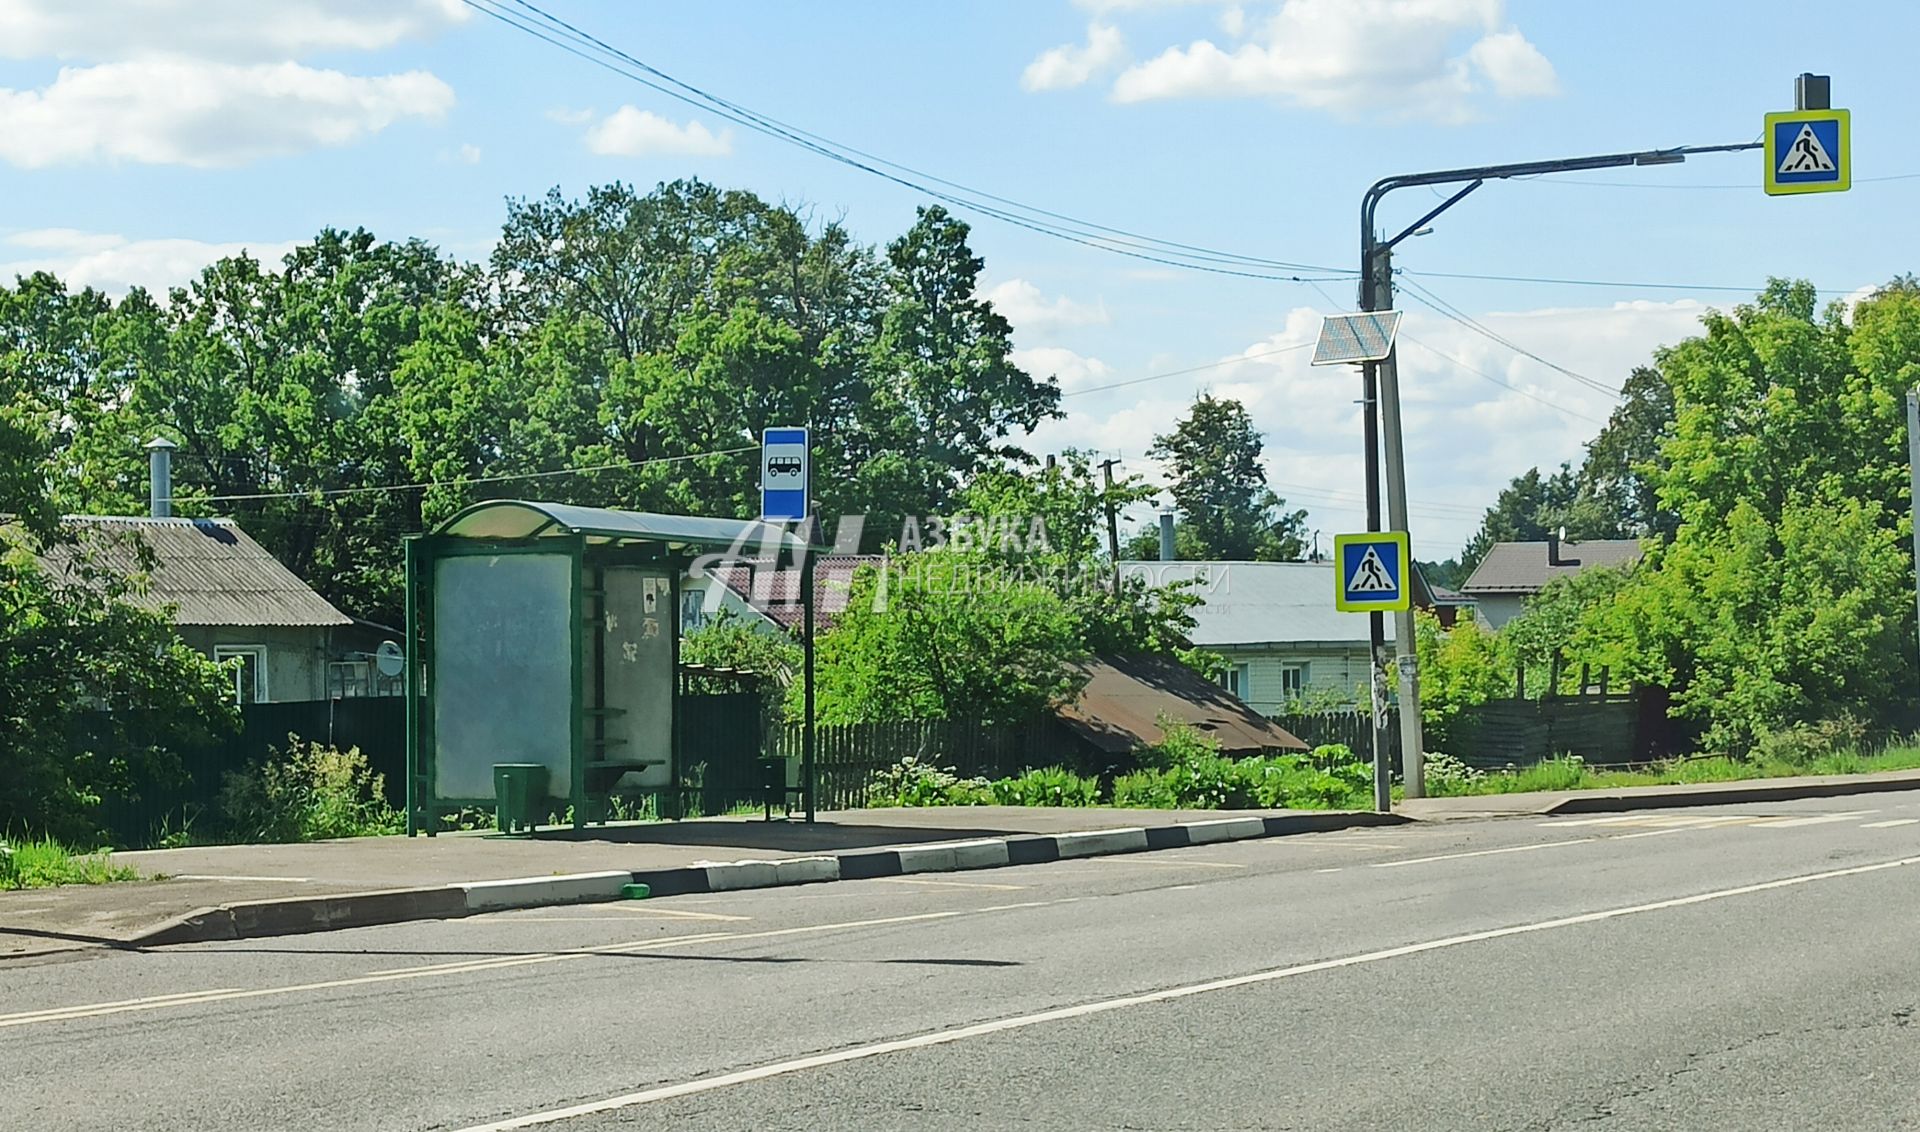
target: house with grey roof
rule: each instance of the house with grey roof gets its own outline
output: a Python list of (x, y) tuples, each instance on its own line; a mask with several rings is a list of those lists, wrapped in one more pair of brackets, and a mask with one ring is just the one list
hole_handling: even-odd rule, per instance
[(1557, 534), (1539, 542), (1499, 542), (1490, 549), (1460, 590), (1477, 603), (1478, 618), (1486, 625), (1497, 630), (1522, 612), (1527, 600), (1542, 591), (1553, 579), (1577, 575), (1584, 570), (1629, 565), (1643, 557), (1639, 540), (1595, 540), (1580, 542), (1563, 541)]
[(75, 538), (41, 552), (42, 567), (68, 581), (87, 582), (89, 572), (130, 581), (129, 602), (151, 609), (169, 609), (182, 642), (217, 661), (235, 661), (235, 697), (240, 703), (329, 699), (330, 664), (337, 660), (335, 634), (351, 635), (360, 624), (333, 607), (230, 520), (162, 517), (70, 516), (63, 521)]
[[(1184, 580), (1201, 602), (1188, 611), (1196, 623), (1188, 637), (1193, 645), (1226, 656), (1229, 666), (1225, 688), (1265, 716), (1282, 715), (1305, 699), (1352, 703), (1365, 700), (1370, 679), (1370, 619), (1365, 613), (1342, 613), (1335, 608), (1336, 571), (1333, 562), (1213, 562), (1135, 561), (1120, 564), (1124, 577), (1140, 577), (1154, 587)], [(1471, 608), (1471, 598), (1438, 590), (1417, 570), (1413, 572), (1413, 605), (1437, 615), (1449, 625), (1455, 613)]]
[(1323, 697), (1352, 700), (1369, 682), (1369, 618), (1364, 614), (1338, 612), (1334, 607), (1335, 569), (1332, 562), (1123, 562), (1123, 577), (1142, 577), (1153, 587), (1184, 580), (1201, 602), (1189, 611), (1196, 624), (1189, 637), (1193, 645), (1224, 655), (1230, 664), (1225, 688), (1264, 715), (1279, 715), (1301, 699)]

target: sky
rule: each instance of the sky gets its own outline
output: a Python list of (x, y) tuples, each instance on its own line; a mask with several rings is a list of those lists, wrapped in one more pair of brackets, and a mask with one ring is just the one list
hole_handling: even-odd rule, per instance
[[(1062, 384), (1064, 416), (1027, 439), (1033, 453), (1091, 449), (1159, 482), (1147, 449), (1202, 391), (1243, 400), (1264, 437), (1269, 482), (1320, 538), (1364, 528), (1360, 385), (1353, 367), (1307, 365), (1322, 315), (1354, 309), (1359, 199), (1372, 181), (1395, 173), (1757, 139), (1765, 112), (1792, 108), (1794, 75), (1832, 74), (1834, 105), (1851, 110), (1855, 187), (1848, 193), (1768, 198), (1758, 152), (1697, 157), (1685, 163), (1489, 183), (1396, 249), (1410, 526), (1417, 557), (1450, 557), (1513, 475), (1580, 459), (1630, 369), (1780, 275), (1808, 279), (1838, 302), (1920, 265), (1909, 219), (1920, 205), (1920, 153), (1911, 145), (1920, 5), (1884, 0), (1831, 9), (1766, 0), (1576, 4), (1529, 0), (986, 0), (956, 5), (860, 0), (691, 4), (645, 0), (539, 0), (541, 8), (642, 62), (730, 102), (926, 175), (1092, 224), (1209, 250), (1213, 272), (1115, 254), (966, 209), (987, 295), (1015, 326), (1016, 361)], [(41, 268), (108, 291), (186, 284), (207, 262), (243, 249), (270, 262), (327, 225), (426, 239), (467, 260), (487, 256), (511, 198), (695, 176), (794, 205), (881, 245), (909, 226), (928, 193), (840, 164), (583, 61), (480, 10), (534, 17), (513, 0), (0, 0), (0, 278)], [(1419, 187), (1387, 196), (1379, 223), (1396, 233), (1441, 200)], [(1302, 266), (1241, 273), (1244, 256)]]

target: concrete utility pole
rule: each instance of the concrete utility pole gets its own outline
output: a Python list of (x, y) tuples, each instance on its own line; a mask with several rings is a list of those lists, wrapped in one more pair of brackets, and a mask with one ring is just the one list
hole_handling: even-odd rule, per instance
[[(1762, 141), (1724, 145), (1696, 146), (1447, 170), (1382, 178), (1363, 195), (1361, 214), (1360, 308), (1364, 311), (1391, 310), (1391, 249), (1490, 180), (1630, 166), (1677, 164), (1696, 154), (1733, 152), (1765, 148)], [(1380, 531), (1380, 430), (1385, 425), (1392, 530), (1407, 530), (1403, 449), (1395, 359), (1391, 352), (1385, 360), (1364, 364), (1364, 420), (1368, 531)], [(1396, 614), (1396, 638), (1399, 660), (1406, 796), (1419, 797), (1425, 788), (1417, 668), (1410, 613)], [(1374, 216), (1382, 197), (1396, 189), (1459, 183), (1463, 186), (1393, 237), (1380, 239)], [(1370, 613), (1375, 710), (1374, 731), (1377, 809), (1389, 809), (1390, 799), (1385, 768), (1387, 741), (1382, 713), (1387, 664), (1382, 613)], [(1408, 585), (1415, 567), (1407, 562)]]
[[(1424, 759), (1414, 615), (1411, 609), (1394, 613), (1396, 665), (1400, 708), (1399, 719), (1404, 797), (1424, 798)], [(1377, 365), (1381, 418), (1385, 452), (1388, 530), (1403, 531), (1409, 530), (1403, 438), (1397, 377), (1397, 352), (1392, 351)], [(1391, 310), (1393, 305), (1390, 246), (1372, 248), (1368, 276), (1363, 277), (1361, 304), (1363, 310)], [(1403, 565), (1403, 584), (1410, 585), (1415, 566), (1410, 557)]]
[(1106, 492), (1104, 504), (1112, 571), (1112, 593), (1117, 600), (1120, 593), (1120, 560), (1117, 530), (1117, 519), (1116, 512), (1112, 499), (1113, 479), (1112, 468), (1121, 461), (1109, 458), (1100, 464), (1103, 473)]
[(1910, 390), (1907, 395), (1907, 415), (1910, 464), (1910, 496), (1914, 525), (1913, 540), (1916, 562), (1916, 610), (1920, 613), (1920, 390)]

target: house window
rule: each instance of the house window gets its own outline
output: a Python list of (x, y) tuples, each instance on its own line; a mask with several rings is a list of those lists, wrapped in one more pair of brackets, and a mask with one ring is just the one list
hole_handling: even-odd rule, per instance
[(1234, 664), (1229, 667), (1224, 675), (1223, 682), (1226, 689), (1235, 697), (1244, 699), (1247, 695), (1250, 687), (1249, 676), (1249, 666), (1245, 664)]
[(1289, 702), (1298, 701), (1303, 695), (1307, 680), (1307, 664), (1282, 664), (1281, 669), (1281, 682), (1282, 700)]
[(243, 704), (266, 701), (267, 697), (266, 650), (262, 645), (216, 645), (214, 649), (215, 662), (240, 661), (233, 673), (235, 702)]

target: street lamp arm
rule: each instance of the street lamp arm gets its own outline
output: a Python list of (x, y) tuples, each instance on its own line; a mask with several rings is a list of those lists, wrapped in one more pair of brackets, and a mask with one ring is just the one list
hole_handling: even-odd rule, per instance
[[(1691, 155), (1761, 149), (1763, 142), (1756, 142), (1693, 146), (1455, 169), (1393, 176), (1376, 181), (1363, 196), (1361, 224), (1364, 250), (1371, 251), (1375, 237), (1375, 213), (1380, 200), (1395, 189), (1461, 182), (1474, 182), (1628, 166), (1679, 163)], [(1442, 205), (1408, 230), (1416, 229), (1466, 194), (1462, 193)]]

